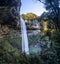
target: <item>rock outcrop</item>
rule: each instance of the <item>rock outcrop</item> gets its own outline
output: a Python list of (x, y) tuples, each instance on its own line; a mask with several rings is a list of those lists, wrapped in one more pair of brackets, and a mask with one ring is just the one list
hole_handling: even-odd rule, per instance
[(9, 27), (15, 28), (15, 26), (16, 28), (20, 19), (20, 10), (21, 4), (21, 0), (0, 0), (0, 35), (2, 35), (3, 33), (3, 35), (8, 33), (9, 31)]
[(21, 0), (0, 0), (0, 23), (3, 24), (16, 25), (17, 21), (19, 20), (20, 10), (21, 4)]

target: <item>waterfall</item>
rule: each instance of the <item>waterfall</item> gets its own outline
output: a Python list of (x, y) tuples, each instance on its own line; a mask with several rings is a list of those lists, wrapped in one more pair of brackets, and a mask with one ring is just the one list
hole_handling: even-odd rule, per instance
[(29, 50), (28, 43), (28, 39), (27, 34), (25, 21), (21, 18), (20, 17), (21, 28), (22, 40), (22, 52), (27, 53), (25, 54), (29, 54)]

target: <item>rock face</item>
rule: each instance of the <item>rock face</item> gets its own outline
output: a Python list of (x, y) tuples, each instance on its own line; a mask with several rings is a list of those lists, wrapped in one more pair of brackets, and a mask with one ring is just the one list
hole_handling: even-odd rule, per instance
[(0, 0), (0, 23), (4, 24), (2, 23), (12, 25), (16, 25), (17, 21), (19, 21), (20, 11), (21, 4), (21, 0)]

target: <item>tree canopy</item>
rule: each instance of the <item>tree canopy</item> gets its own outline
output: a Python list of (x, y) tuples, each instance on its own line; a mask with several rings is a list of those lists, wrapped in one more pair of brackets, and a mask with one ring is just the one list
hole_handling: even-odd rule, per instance
[(31, 20), (39, 16), (35, 15), (37, 14), (31, 13), (26, 13), (28, 14), (23, 14), (21, 15), (24, 20)]
[(46, 11), (47, 9), (50, 14), (49, 18), (50, 17), (52, 19), (56, 26), (56, 28), (59, 28), (60, 30), (60, 17), (59, 19), (60, 15), (60, 0), (37, 0), (39, 1), (45, 5)]

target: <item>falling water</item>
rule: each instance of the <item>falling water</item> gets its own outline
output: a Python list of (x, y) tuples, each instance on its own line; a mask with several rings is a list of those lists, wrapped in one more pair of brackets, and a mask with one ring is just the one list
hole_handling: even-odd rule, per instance
[(22, 52), (25, 52), (23, 53), (29, 54), (29, 50), (28, 43), (28, 39), (27, 34), (25, 21), (21, 18), (20, 17), (21, 22), (20, 20), (21, 25), (21, 29), (22, 37)]

